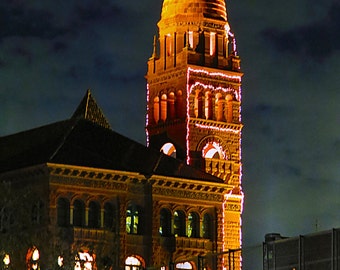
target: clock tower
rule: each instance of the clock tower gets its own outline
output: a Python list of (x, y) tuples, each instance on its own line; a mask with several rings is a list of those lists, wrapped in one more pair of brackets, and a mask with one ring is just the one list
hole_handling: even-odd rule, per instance
[[(221, 231), (219, 245), (217, 249), (221, 254), (228, 254), (232, 251), (241, 250), (241, 217), (243, 198), (241, 183), (241, 132), (242, 128), (241, 113), (241, 80), (243, 74), (240, 69), (240, 58), (238, 54), (234, 35), (228, 22), (225, 0), (164, 0), (160, 19), (158, 23), (159, 35), (154, 39), (153, 53), (148, 62), (147, 81), (147, 104), (146, 127), (148, 145), (217, 177), (222, 179), (225, 186), (224, 200), (221, 204), (221, 220), (222, 227), (217, 229)], [(240, 269), (241, 257), (238, 252), (234, 263), (235, 269)], [(222, 259), (226, 264), (231, 263), (228, 259)]]

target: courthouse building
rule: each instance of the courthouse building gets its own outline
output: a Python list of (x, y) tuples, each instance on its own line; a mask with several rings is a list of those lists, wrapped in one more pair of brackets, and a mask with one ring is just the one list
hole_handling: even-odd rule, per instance
[(241, 269), (241, 218), (243, 199), (241, 180), (242, 173), (241, 152), (241, 82), (240, 59), (238, 55), (234, 35), (229, 28), (225, 0), (164, 0), (159, 24), (159, 36), (154, 38), (153, 53), (148, 62), (147, 80), (146, 147), (113, 131), (107, 119), (91, 93), (87, 92), (72, 116), (65, 120), (0, 138), (0, 183), (3, 193), (0, 199), (0, 253), (2, 266), (17, 269), (50, 269), (54, 268), (83, 269), (140, 269), (144, 268), (161, 269)]

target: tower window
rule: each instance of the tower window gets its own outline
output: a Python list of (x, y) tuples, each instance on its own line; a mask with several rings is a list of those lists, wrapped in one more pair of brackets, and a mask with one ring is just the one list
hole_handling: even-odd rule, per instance
[(161, 149), (161, 153), (162, 151), (163, 153), (172, 157), (176, 158), (176, 150), (175, 146), (171, 143), (166, 143), (166, 145), (165, 143)]
[(216, 33), (214, 32), (210, 32), (210, 54), (211, 56), (215, 55), (216, 51)]

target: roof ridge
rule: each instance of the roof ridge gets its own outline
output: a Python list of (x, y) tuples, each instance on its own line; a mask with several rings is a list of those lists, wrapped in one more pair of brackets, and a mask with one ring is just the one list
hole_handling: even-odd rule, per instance
[(85, 119), (90, 121), (96, 124), (106, 128), (111, 129), (109, 122), (105, 116), (103, 112), (92, 95), (90, 90), (89, 88), (86, 92), (85, 96), (83, 98), (75, 111), (72, 116), (71, 119)]

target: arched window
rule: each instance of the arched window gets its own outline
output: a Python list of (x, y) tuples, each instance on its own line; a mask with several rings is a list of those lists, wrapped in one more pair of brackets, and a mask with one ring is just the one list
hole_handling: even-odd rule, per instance
[(188, 216), (188, 237), (196, 238), (200, 237), (200, 230), (199, 232), (200, 224), (199, 215), (196, 213), (194, 212), (190, 212)]
[(175, 99), (176, 109), (176, 114), (177, 118), (181, 118), (185, 117), (185, 114), (183, 110), (183, 94), (181, 90), (179, 90), (178, 92), (177, 90), (176, 101)]
[(224, 117), (223, 108), (223, 98), (221, 93), (217, 93), (215, 99), (216, 97), (216, 113), (215, 111), (216, 116), (216, 120), (219, 121), (223, 121), (223, 115)]
[(127, 257), (125, 261), (125, 270), (138, 270), (143, 268), (142, 263), (140, 260), (135, 257), (129, 256), (131, 257)]
[(166, 143), (166, 145), (165, 143), (161, 149), (161, 153), (162, 152), (167, 155), (172, 157), (176, 158), (176, 150), (175, 146), (171, 143)]
[(169, 118), (171, 119), (175, 119), (176, 115), (175, 108), (175, 96), (174, 92), (172, 92), (169, 94), (168, 103), (168, 110)]
[(32, 223), (35, 224), (40, 224), (42, 223), (43, 213), (43, 202), (40, 200), (37, 201), (37, 202), (33, 204), (32, 211)]
[(205, 118), (208, 119), (212, 119), (212, 98), (210, 90), (209, 92), (208, 90), (205, 94)]
[(80, 200), (75, 200), (73, 206), (73, 224), (74, 226), (83, 227), (85, 224), (85, 208), (84, 203)]
[(202, 95), (201, 91), (197, 90), (196, 91), (195, 96), (194, 109), (194, 113), (196, 118), (202, 118), (202, 105), (203, 107), (202, 100)]
[(226, 97), (226, 102), (225, 117), (227, 122), (230, 123), (232, 122), (233, 118), (233, 96), (231, 94), (227, 94)]
[(185, 269), (189, 270), (193, 269), (193, 267), (191, 263), (189, 262), (181, 262), (176, 264), (176, 269)]
[(161, 120), (166, 121), (167, 117), (167, 95), (165, 94), (164, 93), (161, 97), (161, 105), (160, 103), (161, 111), (161, 117), (160, 115)]
[(154, 100), (153, 111), (153, 115), (155, 123), (158, 123), (159, 121), (159, 113), (160, 115), (159, 109), (160, 111), (159, 97), (155, 97)]
[(91, 201), (89, 204), (88, 222), (88, 227), (93, 228), (99, 228), (100, 226), (100, 208), (98, 203), (97, 202)]
[(139, 234), (141, 229), (140, 226), (140, 211), (136, 205), (133, 204), (128, 206), (126, 214), (126, 232), (130, 234)]
[(169, 210), (165, 208), (162, 208), (160, 212), (160, 224), (159, 231), (162, 236), (170, 236), (171, 234), (171, 214)]
[(58, 226), (63, 227), (65, 227), (69, 225), (70, 219), (70, 204), (68, 200), (64, 198), (59, 198), (57, 202), (57, 222)]
[(205, 213), (203, 217), (202, 228), (202, 232), (203, 238), (210, 239), (212, 239), (213, 232), (213, 228), (212, 219), (211, 215), (207, 213)]
[(185, 215), (183, 211), (175, 211), (174, 214), (174, 234), (176, 237), (179, 236), (185, 236), (186, 234), (185, 229), (186, 231), (186, 225)]
[(104, 208), (104, 227), (107, 229), (114, 229), (114, 208), (112, 204), (110, 203), (105, 203)]
[(214, 142), (210, 142), (203, 148), (202, 153), (203, 158), (223, 159), (225, 158), (225, 154), (222, 148), (219, 144), (220, 143)]

